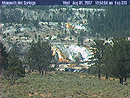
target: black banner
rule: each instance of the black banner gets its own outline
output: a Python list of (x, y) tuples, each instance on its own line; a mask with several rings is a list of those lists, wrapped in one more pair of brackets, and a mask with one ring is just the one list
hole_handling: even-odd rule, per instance
[(75, 5), (79, 6), (86, 5), (84, 6), (95, 5), (130, 5), (130, 1), (128, 0), (2, 0), (0, 3), (2, 5)]

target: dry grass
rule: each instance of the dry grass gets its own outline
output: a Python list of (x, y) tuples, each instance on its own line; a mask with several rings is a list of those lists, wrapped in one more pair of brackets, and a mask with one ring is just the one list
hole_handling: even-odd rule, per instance
[(121, 85), (119, 84), (119, 80), (116, 80), (112, 78), (108, 79), (110, 80), (105, 80), (105, 77), (103, 77), (99, 80), (96, 76), (89, 75), (85, 73), (80, 73), (62, 72), (51, 72), (44, 76), (39, 75), (36, 73), (27, 74), (27, 76), (18, 80), (17, 80), (15, 85), (11, 86), (8, 85), (5, 80), (3, 80), (1, 85), (2, 89), (2, 94), (3, 98), (44, 98), (85, 98), (130, 98), (130, 88), (129, 90), (130, 84), (130, 79), (127, 80), (128, 85)]

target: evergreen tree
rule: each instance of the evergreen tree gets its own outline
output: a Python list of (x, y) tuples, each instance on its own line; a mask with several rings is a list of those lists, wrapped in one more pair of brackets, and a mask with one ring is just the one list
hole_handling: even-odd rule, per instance
[(4, 63), (3, 68), (5, 71), (4, 72), (4, 76), (5, 78), (8, 82), (9, 83), (12, 85), (14, 84), (17, 79), (24, 76), (25, 75), (25, 71), (23, 67), (22, 68), (22, 63), (18, 56), (17, 52), (13, 49), (10, 50), (8, 54), (5, 52), (5, 48), (3, 49), (4, 51), (2, 53), (2, 63), (3, 65)]
[(101, 69), (103, 61), (103, 56), (104, 44), (103, 46), (104, 41), (102, 40), (95, 40), (94, 43), (95, 41), (95, 45), (92, 45), (93, 49), (92, 49), (94, 52), (94, 56), (89, 59), (92, 61), (88, 62), (93, 64), (95, 65), (92, 65), (93, 68), (94, 66), (98, 74), (98, 78), (100, 79), (101, 75)]
[(9, 51), (8, 60), (8, 67), (17, 66), (21, 67), (22, 69), (22, 61), (19, 59), (18, 54), (14, 49), (13, 49)]
[(36, 43), (33, 42), (31, 46), (31, 47), (28, 52), (27, 59), (29, 65), (31, 69), (35, 69), (38, 70), (40, 74), (44, 72), (45, 75), (47, 70), (48, 70), (51, 63), (53, 59), (52, 53), (51, 46), (48, 42), (43, 42), (40, 40)]
[[(106, 67), (106, 70), (108, 70), (110, 75), (114, 77), (116, 77), (120, 79), (120, 84), (123, 84), (123, 78), (127, 78), (130, 77), (130, 42), (127, 40), (123, 38), (118, 38), (120, 39), (115, 39), (113, 40), (114, 44), (112, 47), (112, 49), (111, 47), (107, 53), (107, 57), (108, 55), (107, 60), (108, 64), (104, 67)], [(109, 55), (108, 53), (109, 51)]]
[(22, 68), (18, 66), (14, 66), (10, 67), (6, 70), (4, 74), (5, 78), (8, 82), (9, 83), (12, 85), (16, 83), (15, 82), (18, 78), (26, 76), (25, 75), (25, 70)]
[(3, 71), (1, 70), (6, 70), (8, 66), (8, 58), (7, 60), (8, 54), (6, 48), (6, 46), (5, 48), (2, 42), (0, 42), (0, 56), (1, 60), (0, 65), (0, 70)]
[(106, 37), (112, 37), (110, 36), (118, 37), (122, 36), (125, 37), (130, 36), (130, 33), (126, 32), (129, 30), (130, 30), (130, 26), (129, 28), (130, 22), (129, 23), (130, 19), (130, 15), (129, 10), (130, 12), (130, 7), (128, 6), (108, 6), (103, 8), (106, 10), (103, 12), (94, 12), (94, 15), (90, 17), (90, 14), (88, 17), (88, 24), (91, 29), (92, 29), (94, 34), (98, 33), (99, 34), (103, 37), (105, 36)]
[(55, 54), (55, 58), (54, 56), (55, 60), (55, 67), (58, 67), (59, 63), (59, 57), (57, 51)]
[(77, 67), (78, 66), (80, 61), (79, 56), (77, 56), (73, 59), (75, 59), (75, 63)]
[(108, 71), (109, 67), (108, 66), (112, 63), (108, 60), (111, 58), (110, 52), (112, 51), (112, 43), (107, 43), (109, 42), (105, 43), (104, 44), (104, 49), (103, 56), (103, 60), (102, 64), (103, 62), (102, 66), (103, 72), (102, 72), (106, 77), (107, 80), (108, 78), (108, 77), (110, 74), (109, 69)]
[(36, 55), (35, 52), (35, 45), (34, 40), (31, 44), (31, 48), (29, 49), (27, 53), (25, 53), (25, 63), (29, 65), (30, 69), (33, 71), (35, 68), (36, 70), (36, 66), (35, 62), (36, 64), (35, 55)]

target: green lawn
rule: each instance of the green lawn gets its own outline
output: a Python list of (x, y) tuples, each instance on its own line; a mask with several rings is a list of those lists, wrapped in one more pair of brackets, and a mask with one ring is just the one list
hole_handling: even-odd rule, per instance
[(2, 91), (2, 98), (55, 98), (79, 98), (130, 98), (130, 79), (127, 80), (128, 85), (121, 85), (119, 84), (119, 80), (115, 79), (117, 80), (110, 79), (112, 80), (106, 80), (102, 79), (100, 80), (93, 76), (85, 73), (77, 73), (59, 72), (52, 72), (54, 73), (49, 73), (45, 76), (42, 76), (35, 73), (31, 74), (27, 74), (26, 77), (17, 80), (15, 85), (11, 86), (8, 84), (7, 84), (5, 80), (2, 80), (0, 84), (1, 89), (0, 91)]

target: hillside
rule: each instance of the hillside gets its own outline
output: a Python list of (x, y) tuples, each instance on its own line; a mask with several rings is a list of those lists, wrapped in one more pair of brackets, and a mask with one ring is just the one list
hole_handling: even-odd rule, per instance
[[(58, 6), (54, 5), (56, 6), (34, 6), (36, 7), (28, 6), (2, 6), (1, 11), (1, 17), (2, 25), (1, 23), (2, 31), (2, 42), (4, 43), (8, 50), (9, 50), (16, 45), (19, 49), (20, 53), (21, 56), (27, 52), (29, 48), (32, 41), (37, 42), (39, 38), (40, 39), (44, 41), (48, 41), (52, 43), (63, 44), (72, 45), (70, 44), (85, 46), (89, 46), (93, 43), (93, 39), (105, 39), (111, 37), (128, 37), (130, 36), (129, 19), (130, 15), (129, 13), (130, 7), (126, 6), (112, 7), (113, 6), (97, 7), (99, 6), (95, 7), (94, 6), (90, 7), (86, 7), (64, 6)], [(119, 14), (118, 16), (118, 12), (120, 12)]]
[(88, 38), (90, 39), (89, 35), (91, 31), (87, 24), (87, 15), (90, 11), (91, 13), (104, 11), (104, 9), (98, 8), (80, 8), (55, 6), (37, 6), (33, 7), (29, 6), (2, 6), (1, 14), (2, 20), (1, 18), (2, 24), (1, 23), (2, 29), (2, 41), (6, 46), (9, 51), (12, 47), (16, 46), (18, 47), (20, 51), (20, 55), (22, 55), (27, 52), (33, 39), (36, 43), (39, 38), (44, 41), (64, 43), (72, 43), (76, 44), (82, 41), (78, 39), (83, 39), (82, 42), (88, 42)]

